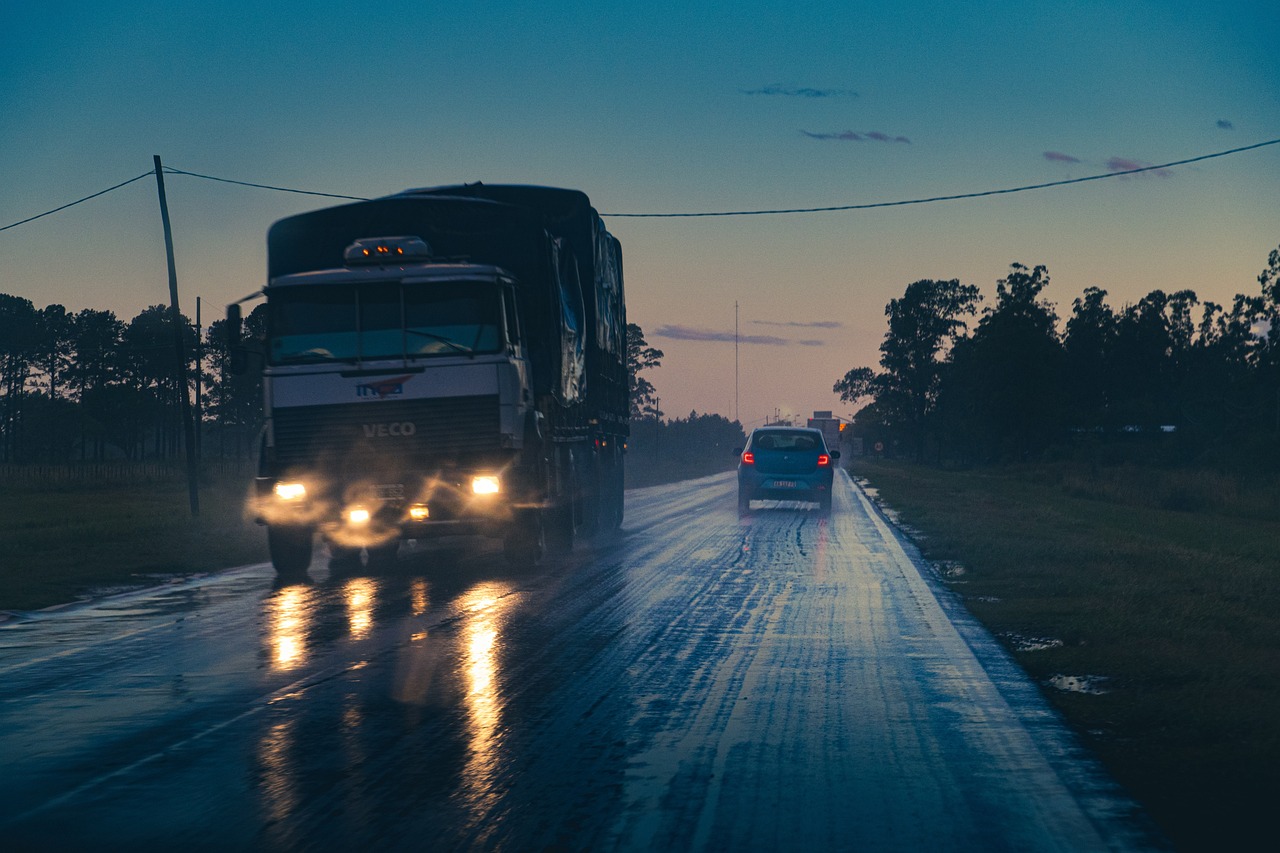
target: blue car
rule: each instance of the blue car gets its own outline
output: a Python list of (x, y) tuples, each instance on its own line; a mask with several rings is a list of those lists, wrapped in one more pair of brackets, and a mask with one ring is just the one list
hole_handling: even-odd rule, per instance
[(839, 452), (828, 450), (821, 430), (808, 428), (768, 426), (755, 429), (741, 453), (738, 468), (738, 507), (740, 516), (749, 513), (751, 500), (803, 501), (817, 503), (820, 512), (825, 515), (831, 513), (834, 460), (839, 458)]

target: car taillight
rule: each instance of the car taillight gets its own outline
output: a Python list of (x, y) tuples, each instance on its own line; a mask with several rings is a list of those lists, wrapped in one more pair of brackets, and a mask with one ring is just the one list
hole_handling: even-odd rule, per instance
[(827, 467), (830, 463), (830, 456), (827, 454), (819, 454), (817, 462), (818, 467)]
[(742, 463), (748, 465), (754, 465), (754, 454), (751, 452), (744, 452), (742, 455)]

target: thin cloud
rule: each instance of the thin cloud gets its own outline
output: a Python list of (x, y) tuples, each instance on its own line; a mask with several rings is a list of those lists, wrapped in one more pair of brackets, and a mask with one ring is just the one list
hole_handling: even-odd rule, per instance
[(910, 144), (910, 140), (904, 136), (893, 136), (877, 131), (857, 131), (847, 130), (840, 132), (814, 132), (802, 129), (800, 132), (807, 137), (820, 140), (855, 141), (871, 140), (875, 141)]
[[(1108, 159), (1105, 164), (1108, 171), (1115, 172), (1124, 172), (1144, 168), (1152, 164), (1135, 161), (1127, 158), (1115, 156)], [(1173, 173), (1168, 169), (1158, 169), (1146, 172), (1140, 174), (1148, 174), (1163, 177), (1171, 177)]]
[(1078, 158), (1064, 153), (1053, 151), (1047, 151), (1043, 153), (1044, 159), (1051, 161), (1077, 164), (1083, 162)]
[(817, 328), (834, 329), (843, 327), (843, 323), (836, 321), (816, 321), (808, 322), (786, 321), (753, 320), (752, 323), (758, 325), (780, 326), (802, 328)]
[(779, 85), (769, 85), (757, 89), (747, 90), (741, 90), (744, 95), (780, 96), (787, 97), (814, 98), (859, 97), (859, 93), (855, 91), (846, 89), (822, 89), (810, 87), (786, 87)]
[(1231, 121), (1224, 119), (1219, 119), (1216, 123), (1216, 125), (1219, 129), (1228, 130), (1234, 129), (1234, 125)]
[(754, 343), (769, 347), (782, 347), (791, 346), (794, 342), (769, 334), (740, 334), (736, 336), (731, 332), (721, 332), (715, 329), (700, 329), (683, 325), (660, 325), (652, 335), (656, 338), (666, 338), (672, 341), (713, 341), (719, 343), (732, 343), (736, 337), (738, 343)]

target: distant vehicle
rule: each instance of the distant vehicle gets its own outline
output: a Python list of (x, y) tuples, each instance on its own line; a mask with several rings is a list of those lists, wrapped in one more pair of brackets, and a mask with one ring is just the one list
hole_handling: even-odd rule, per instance
[(768, 426), (754, 430), (741, 454), (738, 467), (738, 511), (743, 515), (749, 513), (752, 499), (816, 502), (822, 515), (830, 514), (832, 508), (833, 462), (840, 455), (838, 451), (829, 450), (820, 430), (809, 428)]
[(833, 417), (832, 412), (828, 410), (815, 411), (813, 416), (807, 420), (807, 426), (821, 431), (828, 447), (832, 449), (838, 449), (840, 445), (842, 425), (838, 418)]
[[(621, 247), (582, 192), (557, 188), (474, 184), (407, 191), (393, 196), (300, 214), (277, 222), (268, 233), (267, 332), (264, 375), (266, 421), (257, 480), (256, 518), (267, 526), (270, 557), (280, 575), (306, 570), (317, 533), (339, 561), (367, 551), (370, 559), (388, 559), (404, 539), (465, 532), (502, 537), (511, 562), (529, 564), (541, 556), (544, 542), (563, 550), (576, 536), (619, 527), (623, 510), (623, 451), (629, 427)], [(244, 362), (239, 304), (227, 312), (231, 343)]]

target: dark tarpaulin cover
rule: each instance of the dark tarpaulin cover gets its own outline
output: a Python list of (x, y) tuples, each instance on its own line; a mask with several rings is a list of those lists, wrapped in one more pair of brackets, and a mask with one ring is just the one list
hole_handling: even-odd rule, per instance
[[(600, 287), (591, 286), (584, 300), (584, 285), (592, 281), (599, 265), (566, 236), (555, 239), (559, 230), (600, 221), (580, 191), (514, 186), (499, 199), (481, 198), (474, 192), (460, 196), (448, 193), (459, 188), (417, 191), (305, 213), (278, 221), (268, 232), (268, 280), (295, 273), (343, 267), (343, 250), (358, 239), (385, 236), (418, 236), (426, 241), (437, 259), (455, 258), (502, 267), (519, 281), (521, 306), (531, 341), (551, 335), (560, 340), (557, 348), (531, 347), (536, 392), (553, 393), (564, 405), (578, 402), (586, 390), (589, 352), (600, 344), (601, 334), (587, 335), (585, 330), (598, 325)], [(529, 203), (542, 200), (547, 204), (534, 208)], [(583, 275), (584, 268), (592, 272), (592, 278)]]

